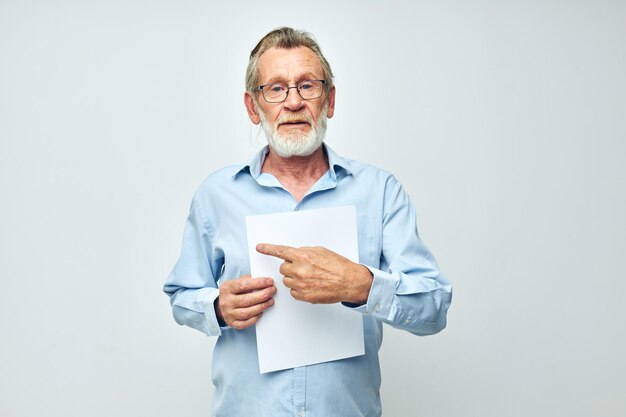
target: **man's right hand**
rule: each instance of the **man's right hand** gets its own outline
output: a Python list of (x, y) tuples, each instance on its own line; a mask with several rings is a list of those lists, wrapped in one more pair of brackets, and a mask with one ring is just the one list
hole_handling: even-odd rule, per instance
[(240, 330), (248, 327), (256, 323), (266, 309), (273, 305), (274, 301), (272, 297), (276, 294), (277, 289), (272, 278), (252, 278), (249, 274), (239, 278), (223, 282), (219, 288), (219, 295), (214, 304), (216, 313), (219, 320), (224, 322), (231, 327)]

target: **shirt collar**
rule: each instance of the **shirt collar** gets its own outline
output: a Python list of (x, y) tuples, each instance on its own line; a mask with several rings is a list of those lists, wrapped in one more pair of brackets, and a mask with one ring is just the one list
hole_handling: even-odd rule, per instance
[[(328, 158), (329, 166), (329, 173), (332, 180), (336, 181), (348, 175), (353, 175), (349, 168), (349, 161), (335, 153), (328, 145), (323, 144), (324, 149)], [(252, 157), (250, 161), (234, 173), (233, 178), (239, 176), (237, 175), (243, 172), (248, 172), (254, 179), (258, 179), (261, 173), (261, 169), (264, 161), (269, 151), (269, 146), (267, 145)]]

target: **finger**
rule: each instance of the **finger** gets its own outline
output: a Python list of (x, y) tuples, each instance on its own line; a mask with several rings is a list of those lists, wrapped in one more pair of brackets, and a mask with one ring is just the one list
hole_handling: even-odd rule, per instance
[(269, 244), (267, 243), (261, 243), (256, 246), (256, 250), (260, 253), (280, 258), (287, 261), (292, 261), (295, 255), (296, 248), (289, 246)]
[(262, 315), (258, 315), (246, 320), (235, 320), (230, 323), (230, 327), (231, 327), (238, 330), (242, 330), (251, 326), (257, 322), (261, 316)]
[(300, 294), (297, 290), (293, 289), (291, 289), (290, 292), (291, 296), (295, 299), (300, 301), (304, 301), (302, 294)]
[(299, 291), (295, 289), (291, 289), (290, 293), (293, 298), (297, 300), (313, 304), (324, 303), (332, 303), (327, 301), (312, 293), (304, 292)]
[(249, 307), (236, 309), (231, 312), (231, 316), (236, 320), (247, 320), (251, 318), (260, 314), (274, 304), (274, 299), (270, 299), (265, 302)]
[(259, 278), (252, 278), (244, 277), (233, 280), (226, 281), (220, 286), (220, 290), (224, 289), (223, 290), (232, 294), (240, 294), (262, 289), (272, 286), (274, 283), (273, 279), (265, 277)]
[(239, 308), (252, 306), (263, 303), (272, 298), (276, 293), (276, 287), (273, 286), (268, 288), (258, 291), (251, 292), (243, 294), (236, 295), (233, 299), (233, 303), (235, 307)]
[(279, 272), (284, 276), (295, 276), (296, 268), (293, 263), (289, 262), (284, 262), (280, 265), (279, 269)]
[(294, 289), (295, 289), (298, 284), (298, 280), (295, 279), (289, 276), (284, 276), (283, 279), (283, 284), (288, 288), (293, 290)]

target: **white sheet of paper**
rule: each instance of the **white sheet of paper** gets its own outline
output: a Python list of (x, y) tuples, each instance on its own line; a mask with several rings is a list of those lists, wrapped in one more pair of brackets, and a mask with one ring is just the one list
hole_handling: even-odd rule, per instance
[(258, 243), (268, 243), (298, 247), (303, 246), (323, 246), (353, 261), (358, 263), (358, 248), (356, 222), (356, 210), (354, 206), (339, 207), (253, 216), (246, 217), (251, 273), (253, 277), (272, 277), (278, 290), (274, 305), (266, 311), (256, 325), (257, 347), (261, 373), (364, 355), (364, 340), (362, 315), (339, 304), (312, 304), (295, 300), (282, 282), (282, 276), (279, 271), (281, 259), (258, 253), (255, 248)]

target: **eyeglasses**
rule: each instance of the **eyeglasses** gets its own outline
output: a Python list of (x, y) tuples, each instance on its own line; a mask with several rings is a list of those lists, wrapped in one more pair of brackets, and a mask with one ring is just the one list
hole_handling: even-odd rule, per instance
[(262, 85), (255, 88), (256, 91), (261, 91), (264, 98), (268, 103), (282, 103), (287, 99), (290, 89), (295, 88), (300, 96), (304, 100), (311, 100), (321, 97), (327, 80), (304, 80), (293, 86), (289, 86), (283, 83), (274, 83)]

